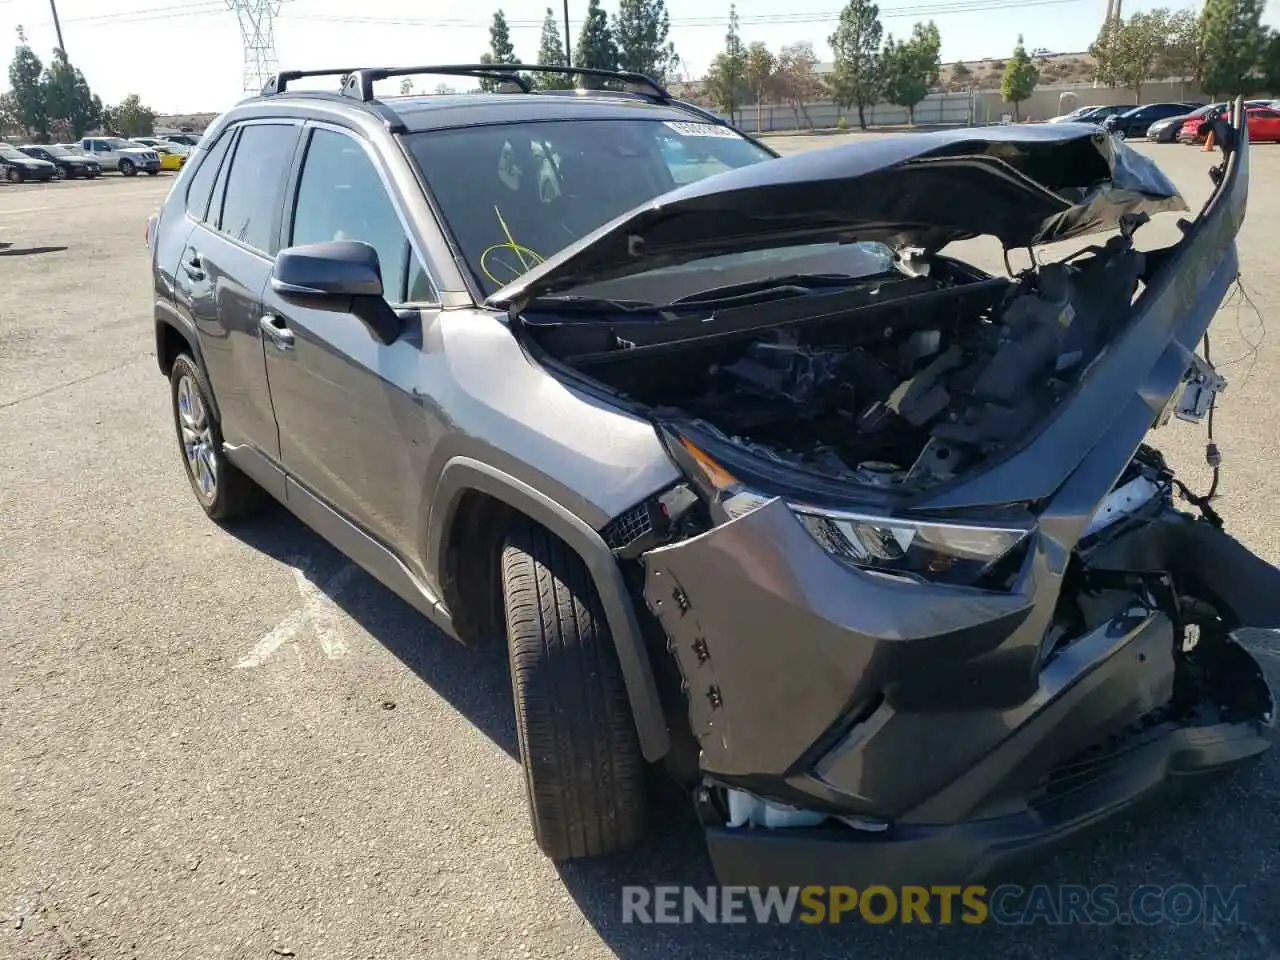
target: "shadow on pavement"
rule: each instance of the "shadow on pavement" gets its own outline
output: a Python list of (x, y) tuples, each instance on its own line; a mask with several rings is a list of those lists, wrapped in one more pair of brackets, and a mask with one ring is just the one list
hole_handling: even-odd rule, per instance
[(36, 255), (57, 252), (61, 252), (67, 250), (68, 246), (42, 246), (22, 248), (18, 248), (14, 247), (10, 244), (0, 244), (0, 257), (5, 256), (19, 256)]
[[(963, 960), (1141, 957), (1145, 960), (1276, 960), (1280, 955), (1280, 870), (1280, 845), (1274, 825), (1276, 806), (1263, 798), (1280, 796), (1280, 764), (1269, 754), (1258, 764), (1156, 798), (1137, 812), (1113, 822), (1063, 852), (1002, 881), (1017, 884), (1005, 901), (1019, 922), (943, 923), (935, 905), (930, 924), (871, 924), (856, 915), (839, 925), (711, 924), (697, 918), (686, 924), (623, 923), (623, 887), (690, 886), (703, 891), (715, 882), (689, 800), (663, 774), (653, 771), (651, 834), (640, 848), (610, 857), (561, 865), (557, 870), (568, 892), (606, 945), (622, 960), (706, 956), (848, 960), (864, 956), (885, 960), (938, 956)], [(360, 589), (351, 589), (351, 579), (329, 594), (335, 603), (514, 759), (518, 755), (505, 652), (500, 643), (474, 650), (445, 637), (409, 606), (361, 572)], [(1091, 890), (1110, 884), (1123, 911), (1132, 897), (1155, 888), (1241, 890), (1239, 916), (1229, 923), (1207, 923), (1203, 914), (1187, 922), (1083, 924), (1057, 921), (1064, 885)], [(323, 588), (349, 561), (279, 506), (256, 521), (227, 528), (245, 543), (295, 568)], [(1268, 648), (1261, 659), (1273, 684), (1280, 678), (1280, 655)], [(1042, 886), (1039, 912), (1033, 911), (1033, 892)]]
[[(344, 588), (326, 592), (333, 602), (510, 756), (516, 759), (518, 751), (505, 646), (499, 643), (469, 648), (439, 631), (432, 623), (362, 570), (357, 574), (362, 589), (353, 589), (350, 578), (341, 582)], [(348, 559), (277, 504), (259, 518), (225, 528), (249, 546), (301, 571), (323, 591), (333, 575), (348, 565)]]

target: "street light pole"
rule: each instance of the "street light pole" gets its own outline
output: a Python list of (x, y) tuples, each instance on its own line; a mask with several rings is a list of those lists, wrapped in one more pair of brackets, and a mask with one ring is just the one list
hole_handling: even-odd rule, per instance
[(51, 10), (57, 38), (58, 48), (62, 53), (65, 60), (66, 52), (56, 6), (56, 0), (50, 0)]
[(563, 12), (565, 35), (565, 43), (566, 65), (571, 67), (572, 63), (572, 55), (571, 50), (572, 44), (570, 35), (569, 16), (569, 0), (564, 0), (563, 5)]

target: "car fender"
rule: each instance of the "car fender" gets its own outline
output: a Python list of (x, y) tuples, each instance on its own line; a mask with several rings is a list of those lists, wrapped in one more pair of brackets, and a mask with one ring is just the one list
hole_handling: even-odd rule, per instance
[(215, 417), (220, 420), (221, 416), (213, 386), (207, 375), (207, 371), (199, 339), (194, 325), (167, 301), (157, 299), (155, 306), (154, 333), (157, 365), (162, 374), (166, 375), (163, 348), (168, 329), (174, 329), (189, 344), (194, 359), (206, 376), (206, 381), (208, 385), (210, 406)]
[(652, 666), (646, 651), (640, 627), (617, 560), (597, 531), (566, 508), (532, 486), (488, 464), (469, 457), (455, 455), (444, 467), (439, 478), (428, 519), (428, 556), (434, 560), (438, 570), (444, 568), (450, 526), (463, 495), (469, 491), (484, 493), (523, 513), (559, 537), (583, 559), (596, 589), (615, 645), (642, 751), (648, 762), (655, 762), (669, 751), (670, 738)]

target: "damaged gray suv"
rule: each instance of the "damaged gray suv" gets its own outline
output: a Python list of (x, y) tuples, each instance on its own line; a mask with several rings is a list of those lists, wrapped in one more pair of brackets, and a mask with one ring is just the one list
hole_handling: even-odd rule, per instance
[[(666, 766), (688, 790), (721, 882), (753, 885), (962, 882), (988, 874), (1123, 809), (1165, 781), (1221, 768), (1266, 750), (1273, 695), (1237, 631), (1280, 626), (1280, 574), (1224, 532), (1210, 498), (1187, 491), (1147, 439), (1153, 426), (1205, 417), (1224, 382), (1196, 350), (1239, 267), (1235, 244), (1247, 196), (1248, 142), (1239, 114), (1220, 121), (1213, 195), (1170, 248), (1139, 252), (1132, 237), (1150, 217), (1187, 209), (1174, 186), (1149, 160), (1089, 125), (1010, 126), (885, 137), (784, 158), (639, 75), (574, 70), (586, 90), (533, 91), (527, 67), (435, 67), (289, 72), (215, 121), (149, 226), (158, 364), (169, 381), (178, 442), (197, 501), (213, 520), (231, 521), (273, 497), (448, 634), (470, 644), (506, 636), (531, 821), (540, 847), (557, 860), (603, 854), (642, 839), (649, 769)], [(945, 253), (951, 242), (981, 236), (1025, 248), (1107, 232), (1060, 262), (993, 277)], [(492, 92), (464, 96), (378, 97), (374, 86), (414, 72), (479, 78)], [(344, 75), (336, 92), (290, 90), (303, 76)]]

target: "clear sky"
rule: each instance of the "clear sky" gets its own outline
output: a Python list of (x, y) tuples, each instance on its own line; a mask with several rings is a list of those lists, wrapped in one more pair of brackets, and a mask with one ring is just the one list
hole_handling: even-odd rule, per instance
[[(67, 51), (95, 91), (109, 104), (135, 92), (157, 112), (221, 111), (241, 97), (243, 68), (240, 26), (225, 0), (56, 0)], [(284, 68), (475, 61), (488, 47), (488, 24), (497, 3), (457, 0), (374, 0), (359, 5), (346, 0), (283, 0), (273, 26), (279, 61)], [(944, 61), (1007, 56), (1021, 32), (1029, 49), (1074, 52), (1084, 50), (1095, 37), (1107, 0), (881, 0), (881, 15), (887, 32), (909, 33), (914, 21), (933, 18), (941, 31)], [(737, 0), (744, 42), (763, 41), (776, 51), (782, 44), (809, 39), (822, 60), (830, 57), (826, 39), (832, 31), (842, 0)], [(700, 76), (723, 43), (729, 8), (729, 0), (667, 0), (672, 22), (671, 37), (691, 76)], [(38, 55), (47, 60), (56, 43), (49, 0), (0, 0), (0, 33), (13, 44), (20, 24)], [(499, 0), (508, 18), (516, 51), (523, 59), (534, 61), (547, 0)], [(1155, 6), (1200, 7), (1198, 0), (1124, 0), (1124, 14)], [(570, 24), (576, 38), (587, 0), (570, 0)], [(562, 0), (552, 0), (558, 16), (562, 16)], [(604, 0), (611, 13), (617, 0)]]

